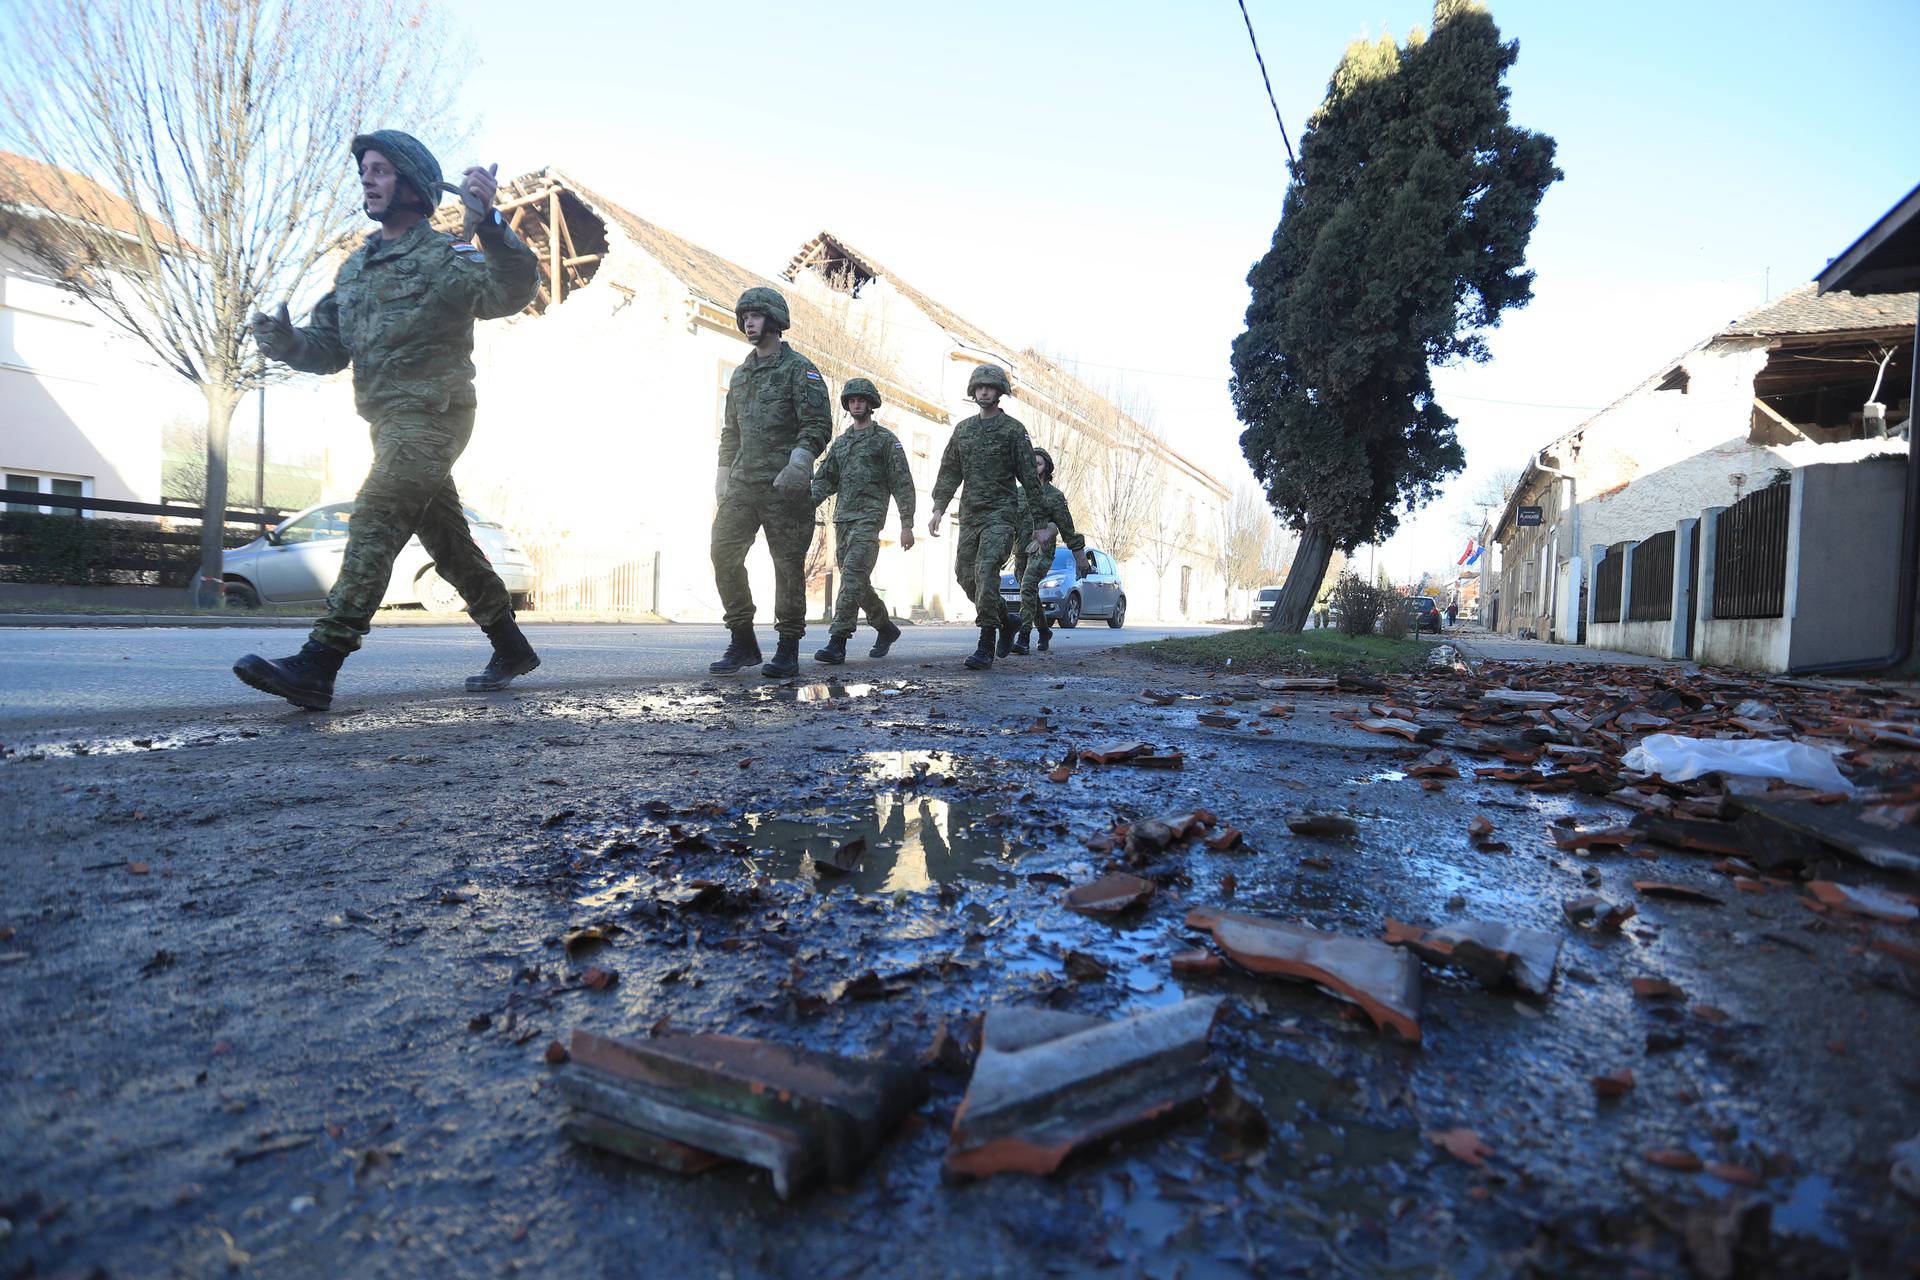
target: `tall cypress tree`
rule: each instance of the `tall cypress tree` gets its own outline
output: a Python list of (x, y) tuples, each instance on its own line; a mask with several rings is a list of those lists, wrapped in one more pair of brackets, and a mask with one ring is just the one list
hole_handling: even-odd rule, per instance
[(1398, 525), (1400, 512), (1424, 505), (1465, 462), (1452, 417), (1435, 401), (1430, 368), (1441, 362), (1488, 359), (1484, 335), (1506, 309), (1529, 302), (1533, 277), (1522, 265), (1544, 190), (1559, 177), (1552, 138), (1511, 124), (1504, 76), (1517, 57), (1517, 42), (1503, 43), (1490, 13), (1472, 0), (1437, 0), (1431, 36), (1354, 42), (1336, 68), (1324, 102), (1308, 122), (1272, 246), (1247, 277), (1253, 292), (1245, 332), (1234, 341), (1232, 395), (1243, 424), (1242, 448), (1276, 512), (1302, 535), (1295, 563), (1267, 626), (1296, 633), (1303, 625), (1332, 553), (1385, 539)]

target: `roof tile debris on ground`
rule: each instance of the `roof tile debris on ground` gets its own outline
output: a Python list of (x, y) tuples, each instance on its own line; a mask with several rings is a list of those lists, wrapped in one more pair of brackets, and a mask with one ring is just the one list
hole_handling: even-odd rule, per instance
[(1186, 917), (1187, 928), (1209, 932), (1229, 959), (1255, 973), (1311, 982), (1360, 1006), (1381, 1028), (1390, 1028), (1407, 1041), (1419, 1042), (1420, 976), (1418, 963), (1406, 952), (1381, 942), (1329, 933), (1259, 916), (1196, 906)]
[(785, 1200), (823, 1178), (844, 1185), (925, 1094), (919, 1074), (897, 1065), (824, 1053), (761, 1040), (721, 1035), (667, 1035), (651, 1040), (615, 1039), (576, 1029), (570, 1047), (571, 1062), (560, 1075), (561, 1087), (574, 1109), (567, 1131), (581, 1142), (683, 1173), (698, 1172), (724, 1157), (768, 1169), (778, 1195)]
[(982, 1047), (967, 1091), (954, 1122), (945, 1168), (954, 1176), (979, 1178), (1005, 1172), (1052, 1174), (1074, 1151), (1196, 1110), (1211, 1081), (1201, 1067), (1222, 997), (1201, 997), (1115, 1021), (1039, 1008), (1015, 1007), (990, 1010), (984, 1023)]

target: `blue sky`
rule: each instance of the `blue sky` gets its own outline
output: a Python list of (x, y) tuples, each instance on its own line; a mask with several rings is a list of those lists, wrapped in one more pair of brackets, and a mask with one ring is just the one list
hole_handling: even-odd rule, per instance
[[(1285, 188), (1284, 154), (1234, 0), (911, 5), (855, 2), (753, 7), (646, 3), (570, 12), (542, 31), (523, 7), (485, 0), (457, 7), (482, 60), (469, 85), (482, 122), (475, 145), (506, 174), (556, 163), (647, 217), (769, 275), (808, 237), (826, 226), (1005, 340), (1076, 358), (1087, 376), (1121, 378), (1150, 398), (1168, 437), (1230, 483), (1246, 476), (1226, 386), (1228, 345), (1243, 326), (1246, 271), (1268, 246)], [(1530, 258), (1539, 275), (1534, 304), (1502, 325), (1491, 364), (1441, 372), (1438, 384), (1469, 451), (1469, 473), (1386, 552), (1395, 573), (1452, 562), (1461, 541), (1452, 517), (1480, 475), (1517, 462), (1732, 316), (1805, 280), (1920, 179), (1905, 52), (1920, 46), (1920, 3), (1689, 0), (1603, 4), (1494, 0), (1493, 16), (1522, 49), (1510, 81), (1516, 122), (1555, 136), (1566, 177), (1545, 199)], [(1283, 116), (1296, 141), (1347, 41), (1426, 24), (1431, 5), (1405, 0), (1313, 4), (1247, 0)]]

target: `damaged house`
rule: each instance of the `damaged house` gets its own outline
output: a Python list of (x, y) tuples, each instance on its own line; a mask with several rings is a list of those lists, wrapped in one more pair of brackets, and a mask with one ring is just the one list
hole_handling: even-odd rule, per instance
[[(1133, 617), (1216, 618), (1226, 603), (1209, 536), (1228, 491), (1115, 406), (1036, 353), (1012, 349), (824, 232), (803, 245), (776, 282), (642, 219), (553, 168), (502, 185), (497, 205), (540, 258), (541, 291), (525, 314), (475, 330), (482, 416), (455, 476), (468, 504), (510, 528), (537, 566), (534, 609), (622, 614), (654, 612), (679, 621), (715, 621), (720, 612), (708, 555), (713, 473), (729, 376), (750, 349), (734, 325), (733, 302), (747, 288), (769, 284), (787, 295), (794, 321), (788, 336), (826, 376), (840, 431), (839, 387), (853, 375), (874, 380), (885, 402), (877, 416), (906, 446), (924, 526), (941, 455), (955, 421), (970, 412), (964, 385), (975, 364), (990, 361), (1008, 366), (1016, 392), (1007, 405), (1060, 460), (1061, 480), (1093, 545), (1120, 562)], [(934, 619), (972, 614), (952, 577), (952, 538), (919, 538), (912, 550), (899, 549), (896, 512), (884, 530), (874, 585), (897, 616)], [(341, 386), (327, 415), (329, 494), (347, 496), (357, 485), (370, 456)], [(810, 613), (817, 617), (831, 590), (830, 527), (824, 507), (809, 564)], [(772, 602), (772, 568), (761, 544), (747, 563), (764, 621)], [(449, 204), (437, 214), (445, 229), (457, 227), (459, 208)]]
[[(1595, 554), (1675, 531), (1675, 525), (1736, 504), (1808, 467), (1858, 462), (1882, 454), (1906, 457), (1910, 406), (1916, 294), (1819, 294), (1808, 284), (1753, 310), (1660, 369), (1615, 402), (1529, 458), (1516, 491), (1493, 526), (1491, 540), (1500, 546), (1497, 629), (1508, 634), (1581, 644), (1591, 617), (1625, 624), (1618, 611), (1621, 565)], [(1607, 590), (1591, 600), (1596, 572), (1607, 575)], [(1898, 540), (1898, 505), (1885, 541)], [(1697, 549), (1679, 557), (1697, 572)]]

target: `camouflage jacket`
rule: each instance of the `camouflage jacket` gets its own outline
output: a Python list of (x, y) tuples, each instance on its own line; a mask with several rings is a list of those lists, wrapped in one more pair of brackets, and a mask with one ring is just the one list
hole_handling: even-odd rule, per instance
[[(1004, 411), (989, 419), (974, 415), (958, 423), (945, 449), (932, 495), (933, 511), (944, 511), (957, 490), (962, 496), (958, 517), (961, 522), (999, 520), (1012, 524), (1021, 517), (1016, 485), (1027, 494), (1030, 505), (1038, 505), (1041, 485), (1026, 427)], [(1019, 532), (1030, 532), (1034, 523), (1029, 519), (1017, 526)]]
[(383, 240), (377, 231), (338, 268), (332, 291), (316, 305), (307, 326), (298, 330), (303, 344), (286, 363), (307, 373), (332, 374), (352, 364), (356, 408), (369, 422), (397, 412), (440, 413), (450, 406), (474, 406), (473, 321), (513, 316), (535, 298), (538, 282), (537, 262), (532, 252), (504, 222), (482, 222), (479, 248), (439, 231), (423, 220), (394, 240)]
[(884, 523), (890, 498), (897, 505), (903, 527), (911, 524), (917, 505), (913, 479), (903, 446), (892, 431), (876, 423), (863, 428), (849, 428), (833, 441), (812, 481), (811, 498), (816, 507), (831, 495), (838, 494), (834, 517), (836, 522), (865, 521)]
[(766, 360), (753, 351), (733, 370), (726, 397), (717, 465), (730, 468), (731, 483), (765, 489), (788, 464), (793, 448), (805, 448), (817, 458), (826, 450), (831, 434), (831, 416), (825, 382), (813, 362), (783, 341), (777, 353)]
[(1075, 530), (1069, 505), (1063, 492), (1052, 483), (1042, 481), (1041, 519), (1034, 520), (1030, 517), (1026, 494), (1022, 493), (1019, 497), (1015, 527), (1019, 529), (1036, 528), (1041, 524), (1053, 523), (1059, 532), (1059, 544), (1073, 551), (1085, 550), (1085, 537)]

